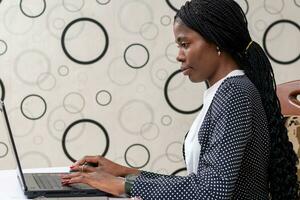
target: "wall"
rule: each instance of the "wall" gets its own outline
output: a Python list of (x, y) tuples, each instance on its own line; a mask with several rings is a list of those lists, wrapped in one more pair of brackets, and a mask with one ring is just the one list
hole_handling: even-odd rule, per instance
[[(0, 5), (0, 76), (5, 85), (5, 100), (23, 167), (45, 167), (70, 165), (72, 159), (77, 159), (85, 155), (101, 154), (115, 161), (125, 165), (168, 174), (179, 170), (177, 174), (184, 174), (184, 164), (181, 153), (182, 141), (202, 103), (202, 95), (206, 87), (204, 83), (194, 84), (177, 71), (180, 66), (175, 59), (177, 51), (172, 31), (172, 22), (175, 11), (185, 1), (175, 0), (68, 0), (22, 0), (4, 0)], [(265, 37), (266, 49), (273, 58), (272, 62), (277, 82), (280, 83), (300, 78), (299, 61), (300, 41), (299, 22), (300, 1), (240, 0), (238, 2), (247, 14), (249, 25), (253, 40), (263, 44), (263, 35), (270, 28)], [(0, 169), (9, 169), (15, 166), (3, 122), (0, 126)], [(289, 21), (277, 21), (284, 19)]]

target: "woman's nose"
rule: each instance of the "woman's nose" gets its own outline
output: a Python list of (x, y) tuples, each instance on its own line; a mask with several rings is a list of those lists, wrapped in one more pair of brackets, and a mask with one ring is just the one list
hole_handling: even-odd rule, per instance
[(177, 61), (179, 62), (183, 62), (185, 57), (184, 56), (183, 52), (181, 51), (183, 50), (179, 50), (178, 54), (176, 58)]

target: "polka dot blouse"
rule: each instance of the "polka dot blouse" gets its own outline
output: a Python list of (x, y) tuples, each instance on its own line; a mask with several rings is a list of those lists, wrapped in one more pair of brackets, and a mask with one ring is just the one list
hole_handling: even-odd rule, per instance
[(144, 200), (157, 200), (161, 199), (184, 200), (207, 200), (211, 199), (215, 200), (220, 199), (261, 200), (268, 199), (269, 192), (268, 183), (268, 168), (270, 149), (270, 139), (267, 126), (267, 120), (258, 91), (246, 75), (227, 78), (222, 84), (217, 91), (202, 124), (198, 134), (198, 140), (201, 146), (197, 174), (192, 173), (187, 176), (178, 176), (164, 175), (143, 171), (136, 180), (131, 190), (131, 195), (140, 197)]

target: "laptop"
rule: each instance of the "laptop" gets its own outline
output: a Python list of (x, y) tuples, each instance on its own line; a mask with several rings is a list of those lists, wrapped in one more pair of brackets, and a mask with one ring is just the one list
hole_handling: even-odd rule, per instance
[(102, 191), (92, 188), (85, 184), (73, 184), (69, 186), (61, 186), (61, 180), (60, 175), (64, 173), (23, 173), (23, 172), (17, 151), (12, 132), (7, 113), (5, 107), (4, 102), (0, 100), (0, 111), (5, 122), (6, 128), (8, 132), (9, 138), (15, 159), (17, 166), (17, 176), (21, 186), (24, 193), (28, 198), (45, 197), (78, 197), (101, 196), (111, 196), (111, 195)]

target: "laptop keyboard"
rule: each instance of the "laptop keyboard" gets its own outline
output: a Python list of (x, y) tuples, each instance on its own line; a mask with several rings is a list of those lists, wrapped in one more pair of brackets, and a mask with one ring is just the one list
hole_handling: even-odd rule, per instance
[(33, 174), (33, 176), (38, 185), (41, 189), (58, 189), (63, 187), (61, 183), (61, 179), (59, 175), (57, 174), (45, 174), (42, 173), (38, 174)]

